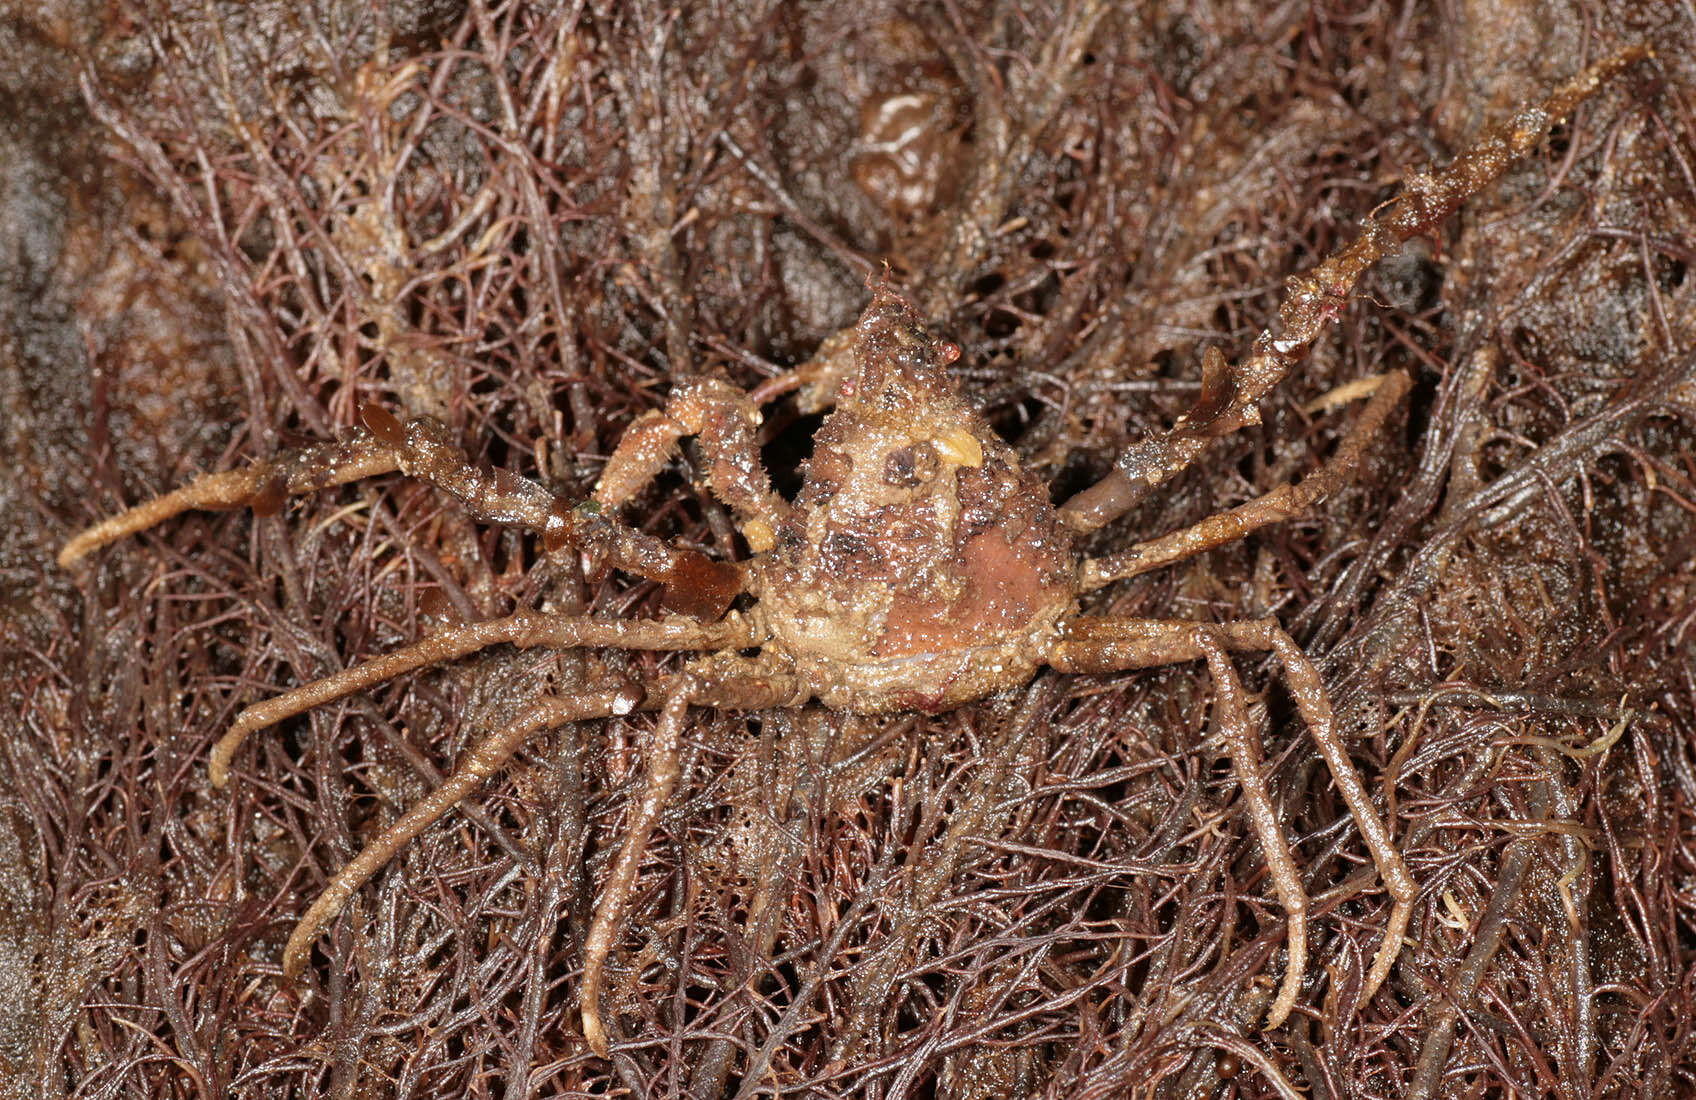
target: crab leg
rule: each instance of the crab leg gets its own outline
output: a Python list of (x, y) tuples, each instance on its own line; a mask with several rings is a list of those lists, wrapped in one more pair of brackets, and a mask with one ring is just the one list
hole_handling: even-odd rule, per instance
[[(1388, 416), (1412, 386), (1407, 374), (1399, 370), (1366, 380), (1373, 396), (1360, 418), (1328, 461), (1298, 484), (1286, 484), (1242, 505), (1161, 537), (1136, 544), (1120, 552), (1085, 561), (1081, 567), (1080, 588), (1087, 592), (1113, 581), (1140, 575), (1212, 548), (1235, 541), (1264, 526), (1301, 514), (1341, 486), (1357, 467), (1368, 442), (1378, 434)], [(1333, 395), (1328, 394), (1318, 400), (1328, 403)]]
[(1233, 663), (1217, 640), (1202, 632), (1197, 638), (1213, 679), (1215, 691), (1215, 727), (1223, 736), (1251, 822), (1260, 843), (1275, 890), (1287, 914), (1287, 962), (1283, 982), (1268, 1014), (1267, 1027), (1276, 1028), (1284, 1022), (1295, 1004), (1306, 968), (1308, 898), (1270, 796), (1260, 745), (1250, 724), (1242, 683)]
[(284, 977), (295, 978), (304, 970), (312, 942), (322, 928), (339, 914), (349, 898), (404, 846), (466, 798), (533, 736), (570, 722), (628, 712), (634, 706), (628, 687), (615, 690), (546, 698), (532, 705), (512, 723), (478, 742), (465, 755), (452, 774), (436, 790), (406, 811), (394, 824), (370, 842), (337, 873), (294, 928), (283, 952)]
[(679, 441), (686, 436), (697, 437), (705, 454), (707, 483), (712, 492), (734, 510), (751, 548), (757, 553), (772, 548), (774, 535), (790, 507), (773, 489), (761, 461), (755, 431), (762, 419), (756, 401), (720, 378), (698, 378), (677, 386), (669, 396), (663, 411), (653, 410), (638, 418), (626, 431), (602, 473), (593, 497), (598, 503), (613, 510), (623, 506), (669, 462)]
[(368, 405), (360, 410), (365, 428), (346, 442), (303, 448), (239, 470), (208, 474), (173, 492), (143, 503), (80, 532), (65, 544), (57, 560), (65, 568), (99, 547), (152, 527), (187, 510), (250, 507), (263, 516), (279, 511), (287, 497), (398, 470), (455, 496), (476, 520), (519, 526), (541, 533), (548, 553), (575, 546), (596, 561), (665, 584), (665, 608), (705, 621), (719, 618), (744, 586), (741, 569), (690, 550), (676, 550), (661, 540), (624, 525), (593, 502), (576, 505), (539, 484), (507, 470), (482, 470), (452, 441), (446, 425), (425, 416), (403, 423), (381, 407)]
[(602, 1057), (609, 1057), (610, 1043), (599, 1010), (606, 959), (622, 926), (639, 867), (649, 839), (679, 779), (681, 736), (688, 709), (693, 703), (723, 709), (761, 709), (794, 702), (797, 688), (791, 676), (765, 674), (750, 662), (739, 662), (746, 672), (725, 682), (710, 684), (702, 677), (686, 671), (668, 680), (659, 694), (663, 700), (657, 725), (646, 751), (646, 773), (643, 793), (630, 805), (623, 842), (610, 870), (584, 944), (584, 967), (580, 995), (583, 1030), (590, 1049)]
[(1652, 54), (1646, 47), (1632, 47), (1589, 67), (1538, 105), (1526, 105), (1454, 159), (1445, 170), (1409, 176), (1401, 193), (1363, 222), (1357, 239), (1309, 272), (1289, 279), (1280, 309), (1280, 331), (1264, 330), (1256, 339), (1247, 360), (1225, 372), (1204, 370), (1203, 401), (1167, 432), (1131, 446), (1116, 459), (1116, 471), (1062, 506), (1062, 517), (1077, 530), (1095, 530), (1134, 507), (1150, 489), (1185, 470), (1214, 439), (1259, 421), (1258, 402), (1304, 357), (1331, 320), (1339, 316), (1365, 270), (1413, 237), (1427, 232), (1537, 146), (1550, 129), (1627, 66)]
[(209, 774), (216, 787), (227, 783), (231, 761), (248, 735), (323, 704), (388, 681), (412, 670), (462, 657), (496, 644), (510, 643), (524, 649), (539, 646), (561, 649), (586, 647), (658, 650), (717, 650), (747, 647), (758, 643), (757, 632), (738, 616), (712, 625), (679, 620), (614, 620), (545, 615), (524, 609), (507, 616), (444, 630), (400, 649), (353, 666), (244, 709), (209, 754)]
[(849, 326), (826, 338), (806, 363), (764, 381), (750, 393), (750, 398), (759, 407), (793, 391), (798, 391), (796, 407), (803, 414), (819, 413), (835, 404), (842, 381), (856, 369), (856, 350), (855, 327)]
[(1237, 624), (1238, 629), (1275, 653), (1283, 667), (1293, 699), (1369, 851), (1393, 903), (1387, 929), (1362, 990), (1362, 1000), (1369, 1000), (1384, 983), (1401, 951), (1419, 889), (1407, 868), (1388, 825), (1384, 822), (1360, 778), (1335, 727), (1332, 709), (1320, 674), (1308, 657), (1274, 618), (1255, 623)]
[(223, 510), (251, 506), (257, 514), (268, 515), (279, 511), (286, 497), (379, 475), (399, 469), (399, 458), (390, 447), (364, 432), (347, 441), (303, 448), (245, 468), (207, 474), (174, 491), (152, 499), (88, 527), (66, 542), (58, 554), (57, 564), (64, 569), (98, 549), (191, 510)]
[(1393, 903), (1386, 934), (1367, 977), (1362, 997), (1369, 999), (1384, 982), (1398, 956), (1419, 890), (1335, 730), (1331, 707), (1318, 671), (1275, 619), (1209, 624), (1154, 620), (1079, 620), (1051, 647), (1045, 659), (1050, 666), (1065, 672), (1100, 672), (1149, 667), (1199, 659), (1207, 660), (1221, 695), (1221, 726), (1279, 899), (1289, 913), (1290, 970), (1268, 1016), (1267, 1026), (1279, 1027), (1291, 1009), (1305, 963), (1306, 931), (1307, 894), (1293, 868), (1288, 842), (1273, 811), (1256, 749), (1230, 712), (1230, 697), (1240, 698), (1240, 683), (1222, 652), (1273, 652), (1283, 665), (1293, 699), (1372, 856)]
[(610, 1046), (600, 1015), (600, 1000), (605, 961), (621, 925), (646, 844), (680, 776), (679, 758), (682, 728), (693, 693), (700, 685), (695, 678), (686, 674), (676, 677), (667, 688), (656, 729), (647, 746), (645, 783), (642, 795), (631, 804), (626, 824), (624, 841), (611, 867), (584, 943), (584, 967), (580, 993), (582, 1025), (586, 1041), (593, 1052), (604, 1058), (609, 1056)]

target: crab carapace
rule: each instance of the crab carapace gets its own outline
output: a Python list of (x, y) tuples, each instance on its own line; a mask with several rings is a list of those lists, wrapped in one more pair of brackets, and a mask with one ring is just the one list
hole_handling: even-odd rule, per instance
[(1049, 501), (1046, 486), (1021, 469), (1016, 456), (961, 395), (946, 370), (959, 347), (930, 337), (910, 305), (881, 286), (856, 328), (858, 372), (842, 382), (836, 408), (816, 433), (802, 488), (776, 527), (772, 548), (755, 559), (753, 582), (763, 627), (807, 691), (828, 706), (868, 712), (912, 709), (932, 713), (1026, 682), (1041, 664), (1062, 620), (1074, 611), (1077, 576), (1072, 534)]

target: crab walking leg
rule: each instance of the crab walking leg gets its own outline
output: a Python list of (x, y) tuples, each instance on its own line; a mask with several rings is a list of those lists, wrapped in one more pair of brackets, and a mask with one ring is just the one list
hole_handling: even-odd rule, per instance
[(188, 510), (251, 507), (260, 514), (277, 513), (287, 497), (398, 470), (458, 498), (475, 520), (526, 527), (540, 533), (549, 553), (573, 546), (614, 567), (677, 588), (672, 605), (697, 619), (717, 619), (743, 587), (743, 576), (736, 567), (693, 551), (675, 549), (659, 539), (633, 529), (591, 507), (581, 508), (539, 484), (507, 470), (481, 470), (453, 440), (446, 425), (425, 416), (404, 423), (379, 406), (367, 405), (359, 413), (365, 427), (346, 442), (303, 448), (239, 470), (204, 475), (187, 486), (147, 502), (84, 530), (64, 544), (57, 561), (65, 568), (99, 547), (149, 528)]
[(1258, 402), (1305, 356), (1327, 325), (1341, 313), (1363, 274), (1380, 259), (1397, 251), (1403, 242), (1431, 229), (1539, 145), (1548, 131), (1628, 65), (1653, 55), (1646, 47), (1632, 47), (1591, 66), (1538, 104), (1525, 106), (1486, 133), (1442, 170), (1408, 176), (1401, 193), (1365, 220), (1355, 241), (1306, 273), (1289, 279), (1280, 308), (1280, 331), (1264, 330), (1256, 339), (1246, 360), (1211, 380), (1205, 370), (1203, 405), (1180, 419), (1169, 431), (1131, 446), (1116, 459), (1116, 471), (1062, 505), (1062, 517), (1077, 530), (1094, 530), (1134, 507), (1149, 490), (1186, 469), (1214, 439), (1259, 421)]
[(842, 381), (856, 369), (854, 325), (835, 332), (825, 339), (806, 363), (761, 382), (749, 395), (756, 406), (763, 406), (790, 392), (799, 391), (796, 402), (797, 410), (804, 415), (822, 412), (836, 403)]
[[(1398, 370), (1338, 388), (1351, 391), (1348, 396), (1372, 395), (1360, 418), (1328, 461), (1298, 484), (1284, 484), (1262, 496), (1186, 528), (1136, 544), (1119, 552), (1083, 562), (1079, 583), (1082, 590), (1092, 590), (1110, 582), (1140, 575), (1212, 548), (1234, 542), (1261, 527), (1299, 515), (1335, 491), (1354, 473), (1369, 442), (1380, 432), (1391, 411), (1399, 404), (1412, 385), (1406, 373)], [(1333, 391), (1314, 402), (1331, 404), (1339, 391)]]
[(415, 418), (404, 424), (379, 406), (363, 406), (360, 417), (370, 432), (396, 451), (401, 471), (457, 497), (477, 520), (519, 526), (541, 533), (548, 553), (572, 546), (610, 566), (666, 584), (677, 595), (667, 605), (702, 621), (719, 618), (742, 588), (742, 575), (736, 567), (691, 550), (676, 550), (661, 540), (623, 525), (594, 506), (578, 507), (539, 484), (505, 469), (485, 470), (471, 462), (466, 452), (453, 442), (447, 426), (429, 417)]
[(636, 420), (625, 433), (603, 471), (593, 498), (604, 507), (616, 509), (628, 502), (670, 461), (680, 440), (690, 435), (698, 438), (707, 459), (706, 478), (711, 491), (734, 510), (752, 549), (760, 553), (772, 547), (774, 535), (790, 507), (773, 489), (761, 461), (755, 430), (762, 421), (758, 406), (747, 394), (717, 378), (698, 378), (674, 388), (663, 411), (652, 410)]
[(732, 670), (729, 679), (709, 684), (703, 677), (687, 672), (672, 677), (657, 694), (661, 697), (660, 715), (646, 752), (646, 773), (643, 791), (632, 804), (625, 825), (623, 841), (609, 873), (584, 942), (584, 967), (580, 995), (583, 1032), (593, 1053), (608, 1058), (611, 1046), (599, 1012), (606, 961), (623, 923), (639, 867), (649, 839), (679, 779), (679, 758), (682, 733), (689, 706), (697, 704), (723, 709), (763, 709), (797, 702), (797, 685), (791, 676), (762, 674), (754, 663), (726, 657), (720, 660), (720, 668)]
[[(1056, 670), (1068, 672), (1100, 672), (1152, 667), (1199, 659), (1208, 660), (1217, 681), (1221, 675), (1209, 648), (1238, 652), (1273, 652), (1284, 667), (1292, 698), (1365, 842), (1393, 903), (1388, 927), (1365, 984), (1362, 997), (1369, 999), (1386, 979), (1400, 951), (1419, 891), (1394, 841), (1353, 766), (1335, 726), (1330, 703), (1317, 669), (1275, 619), (1209, 624), (1156, 620), (1080, 620), (1068, 626), (1066, 635), (1052, 645), (1045, 661)], [(1290, 850), (1275, 816), (1258, 816), (1249, 786), (1256, 782), (1266, 791), (1257, 759), (1248, 775), (1238, 772), (1248, 807), (1282, 903), (1291, 908), (1292, 960), (1298, 919), (1290, 899), (1297, 899), (1305, 923), (1306, 897), (1298, 878), (1282, 880), (1274, 849), (1287, 858)], [(1278, 1026), (1288, 1013), (1289, 976), (1268, 1018), (1268, 1026)], [(1233, 730), (1224, 726), (1228, 743)]]
[(293, 451), (242, 469), (205, 474), (176, 490), (147, 501), (81, 531), (65, 543), (57, 557), (59, 567), (66, 568), (97, 549), (146, 530), (189, 510), (224, 510), (249, 506), (262, 515), (278, 512), (287, 497), (398, 470), (399, 458), (390, 447), (365, 432), (345, 442), (319, 445)]
[(1202, 659), (1207, 662), (1216, 690), (1214, 725), (1225, 741), (1252, 826), (1264, 854), (1273, 888), (1287, 915), (1287, 964), (1282, 984), (1268, 1015), (1267, 1027), (1279, 1027), (1293, 1008), (1306, 967), (1308, 897), (1269, 792), (1259, 746), (1249, 723), (1242, 684), (1225, 648), (1261, 649), (1265, 646), (1241, 645), (1236, 627), (1260, 624), (1206, 624), (1154, 620), (1084, 621), (1074, 625), (1084, 628), (1085, 637), (1063, 640), (1049, 656), (1049, 665), (1067, 672), (1112, 671)]
[(560, 649), (584, 647), (672, 651), (735, 649), (757, 644), (758, 633), (738, 616), (713, 625), (681, 620), (613, 620), (545, 615), (526, 610), (501, 618), (487, 620), (443, 631), (393, 652), (353, 666), (244, 709), (211, 751), (208, 770), (215, 787), (226, 784), (232, 759), (248, 735), (323, 704), (388, 681), (416, 669), (462, 657), (496, 644), (510, 643), (524, 649), (540, 645)]
[(668, 685), (660, 716), (646, 753), (646, 779), (643, 792), (631, 807), (625, 827), (625, 839), (614, 861), (584, 943), (584, 970), (580, 993), (582, 1022), (585, 1038), (592, 1051), (605, 1059), (611, 1049), (600, 1016), (600, 999), (604, 965), (615, 935), (620, 929), (646, 843), (678, 781), (681, 734), (693, 691), (700, 685), (695, 677), (682, 673)]
[(1274, 651), (1284, 669), (1292, 697), (1357, 825), (1393, 903), (1385, 935), (1362, 990), (1362, 1002), (1369, 1000), (1384, 983), (1399, 956), (1419, 890), (1403, 859), (1388, 825), (1384, 822), (1360, 778), (1335, 727), (1333, 712), (1319, 671), (1285, 630), (1273, 619), (1236, 626), (1247, 634), (1257, 634), (1262, 647)]
[(1281, 1026), (1295, 1004), (1306, 969), (1308, 897), (1271, 798), (1259, 744), (1251, 727), (1240, 677), (1223, 647), (1204, 631), (1196, 636), (1214, 681), (1216, 727), (1223, 737), (1245, 802), (1249, 818), (1266, 859), (1272, 883), (1287, 916), (1287, 960), (1284, 980), (1266, 1018), (1269, 1029)]
[(626, 689), (546, 698), (536, 703), (505, 728), (484, 738), (469, 750), (452, 775), (343, 866), (297, 924), (284, 948), (283, 975), (294, 979), (304, 970), (311, 944), (321, 929), (338, 915), (350, 897), (408, 843), (472, 793), (534, 735), (570, 722), (629, 711), (633, 700)]

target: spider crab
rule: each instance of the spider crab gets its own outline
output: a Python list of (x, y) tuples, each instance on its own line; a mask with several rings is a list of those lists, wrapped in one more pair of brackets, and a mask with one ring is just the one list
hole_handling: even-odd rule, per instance
[[(62, 548), (61, 566), (188, 509), (250, 506), (259, 514), (278, 512), (287, 496), (397, 470), (446, 490), (479, 519), (538, 531), (547, 553), (567, 552), (665, 584), (664, 616), (646, 621), (524, 611), (450, 629), (245, 709), (210, 754), (211, 779), (223, 786), (235, 754), (249, 733), (402, 674), (499, 644), (698, 652), (679, 671), (639, 685), (625, 681), (541, 699), (473, 747), (447, 780), (343, 866), (295, 928), (284, 950), (284, 974), (300, 974), (318, 932), (395, 852), (475, 790), (533, 735), (572, 721), (657, 709), (645, 780), (583, 949), (582, 1019), (588, 1045), (603, 1057), (610, 1049), (599, 1006), (604, 964), (619, 933), (644, 847), (678, 779), (680, 740), (690, 707), (755, 709), (819, 704), (860, 713), (938, 712), (1024, 685), (1044, 666), (1066, 673), (1112, 672), (1187, 661), (1205, 661), (1215, 685), (1215, 715), (1288, 923), (1286, 974), (1265, 1022), (1278, 1027), (1293, 1009), (1306, 965), (1308, 899), (1273, 805), (1232, 652), (1271, 652), (1281, 662), (1295, 704), (1370, 850), (1394, 907), (1363, 991), (1368, 999), (1389, 976), (1419, 892), (1338, 733), (1318, 670), (1275, 619), (1210, 623), (1081, 615), (1080, 595), (1230, 541), (1308, 508), (1342, 482), (1411, 384), (1399, 371), (1348, 388), (1371, 401), (1329, 462), (1306, 478), (1195, 525), (1100, 558), (1080, 558), (1076, 538), (1127, 512), (1146, 491), (1190, 465), (1212, 439), (1258, 421), (1257, 402), (1302, 357), (1371, 264), (1443, 218), (1537, 144), (1547, 129), (1645, 50), (1629, 50), (1589, 68), (1539, 105), (1522, 109), (1440, 173), (1411, 177), (1402, 195), (1365, 222), (1358, 241), (1289, 283), (1277, 332), (1262, 332), (1243, 362), (1230, 367), (1216, 348), (1204, 356), (1201, 399), (1169, 432), (1125, 451), (1113, 475), (1059, 507), (961, 393), (947, 371), (961, 348), (931, 335), (911, 304), (882, 284), (856, 326), (834, 337), (809, 364), (749, 395), (714, 377), (690, 379), (626, 432), (590, 501), (576, 503), (514, 473), (477, 469), (434, 419), (401, 420), (372, 405), (349, 440), (300, 450), (244, 469), (213, 474), (82, 531)], [(666, 464), (679, 440), (697, 438), (710, 490), (733, 510), (753, 556), (734, 565), (671, 546), (618, 521), (617, 512)], [(792, 502), (773, 491), (759, 455), (760, 404), (804, 384), (834, 390), (835, 408), (817, 433), (802, 489)]]

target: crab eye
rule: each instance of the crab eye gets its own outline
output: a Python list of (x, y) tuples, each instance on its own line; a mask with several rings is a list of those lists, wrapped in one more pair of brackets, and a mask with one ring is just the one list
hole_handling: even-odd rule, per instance
[(882, 479), (885, 484), (905, 488), (917, 484), (914, 448), (904, 447), (889, 453), (886, 457)]
[(934, 477), (940, 467), (939, 455), (930, 442), (921, 442), (892, 451), (886, 457), (881, 478), (886, 485), (898, 488), (912, 488)]
[(937, 350), (938, 357), (944, 365), (952, 364), (960, 359), (962, 352), (960, 345), (953, 341), (943, 341), (938, 345)]

